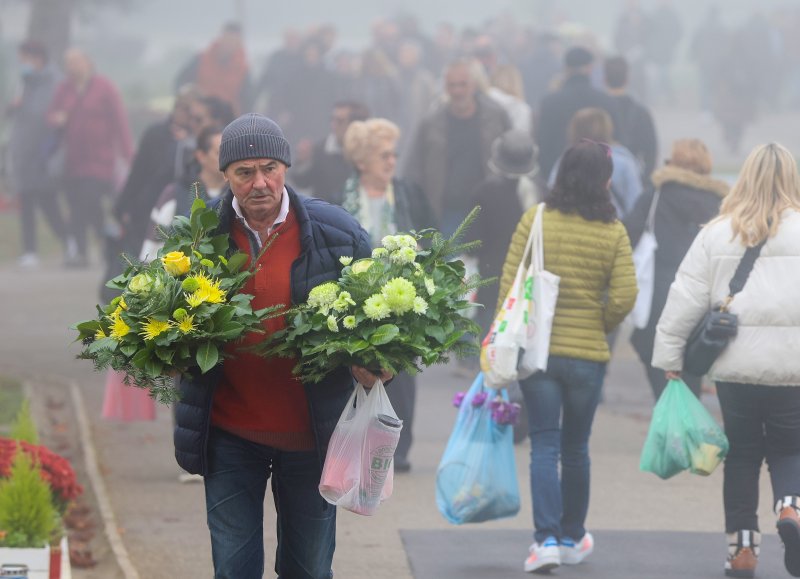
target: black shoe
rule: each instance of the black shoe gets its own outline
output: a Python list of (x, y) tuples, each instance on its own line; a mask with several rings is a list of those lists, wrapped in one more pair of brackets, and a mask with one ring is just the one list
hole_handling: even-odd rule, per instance
[(394, 462), (394, 473), (406, 473), (410, 472), (411, 468), (411, 464), (406, 457), (395, 457)]

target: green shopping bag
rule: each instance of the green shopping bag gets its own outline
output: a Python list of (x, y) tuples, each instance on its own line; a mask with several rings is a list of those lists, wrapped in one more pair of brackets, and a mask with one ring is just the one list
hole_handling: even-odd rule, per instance
[(723, 430), (682, 380), (671, 380), (660, 397), (654, 409), (648, 434), (642, 452), (640, 463), (640, 470), (648, 472), (652, 472), (663, 479), (667, 479), (685, 470), (704, 476), (709, 475), (722, 462), (728, 451), (729, 445)]

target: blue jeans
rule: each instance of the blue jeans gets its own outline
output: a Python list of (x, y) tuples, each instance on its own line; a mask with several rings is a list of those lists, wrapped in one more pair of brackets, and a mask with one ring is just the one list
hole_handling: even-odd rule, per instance
[(211, 535), (212, 553), (216, 579), (262, 579), (264, 572), (263, 524), (263, 506), (268, 478), (272, 475), (272, 489), (277, 515), (277, 550), (275, 570), (280, 579), (329, 579), (333, 576), (331, 568), (335, 544), (336, 509), (322, 498), (318, 489), (321, 473), (317, 452), (288, 452), (251, 442), (218, 429), (212, 429), (209, 440), (209, 471), (205, 479), (207, 520)]
[[(586, 533), (584, 525), (588, 510), (590, 487), (590, 464), (588, 442), (595, 413), (600, 397), (606, 364), (571, 358), (550, 356), (547, 372), (540, 372), (520, 382), (528, 413), (531, 448), (530, 478), (535, 532), (534, 539), (540, 543), (550, 536), (560, 540), (564, 538), (580, 541)], [(561, 466), (561, 476), (559, 481), (559, 461)]]

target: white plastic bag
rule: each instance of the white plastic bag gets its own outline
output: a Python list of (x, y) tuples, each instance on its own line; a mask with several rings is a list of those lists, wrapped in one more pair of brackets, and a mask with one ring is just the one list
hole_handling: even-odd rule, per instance
[(641, 329), (647, 327), (651, 313), (654, 290), (655, 264), (655, 253), (658, 247), (654, 231), (654, 219), (660, 193), (657, 189), (651, 204), (645, 229), (638, 242), (633, 252), (633, 260), (635, 268), (638, 291), (637, 300), (628, 318), (636, 328)]
[(391, 497), (393, 486), (393, 456), (398, 443), (402, 424), (392, 407), (382, 381), (378, 381), (368, 392), (363, 385), (357, 384), (338, 422), (330, 441), (319, 487), (321, 495), (331, 504), (362, 515), (373, 515), (380, 503)]
[[(539, 370), (546, 370), (549, 356), (549, 345), (560, 280), (558, 276), (544, 270), (542, 220), (544, 204), (540, 204), (538, 208), (514, 282), (482, 345), (481, 356), (481, 368), (484, 373), (485, 385), (491, 388), (503, 388), (515, 381), (526, 378)], [(525, 266), (530, 255), (530, 264)]]

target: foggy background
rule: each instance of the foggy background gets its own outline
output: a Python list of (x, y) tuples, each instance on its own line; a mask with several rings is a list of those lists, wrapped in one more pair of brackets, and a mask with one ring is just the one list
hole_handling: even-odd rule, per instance
[[(258, 0), (0, 0), (0, 44), (2, 48), (0, 99), (6, 101), (13, 95), (17, 77), (14, 65), (16, 45), (28, 35), (32, 5), (41, 4), (61, 30), (69, 6), (73, 4), (69, 44), (86, 49), (96, 62), (98, 70), (116, 82), (132, 115), (134, 132), (142, 130), (135, 118), (135, 109), (142, 107), (168, 110), (175, 74), (193, 54), (205, 47), (227, 21), (242, 22), (251, 70), (259, 74), (267, 56), (280, 45), (282, 31), (288, 27), (302, 29), (321, 24), (332, 24), (338, 31), (336, 49), (362, 50), (370, 45), (370, 26), (376, 19), (405, 15), (416, 16), (424, 33), (432, 34), (439, 23), (447, 22), (459, 27), (480, 27), (490, 19), (505, 17), (536, 30), (573, 31), (588, 30), (596, 36), (602, 49), (613, 55), (613, 32), (615, 24), (629, 0), (501, 0), (492, 2), (469, 0), (347, 0), (340, 2), (325, 0), (303, 0), (296, 2), (270, 2)], [(724, 25), (740, 26), (752, 15), (790, 4), (783, 0), (727, 0), (723, 2), (707, 0), (674, 0), (672, 4), (682, 16), (683, 36), (672, 72), (678, 91), (696, 85), (696, 71), (687, 57), (691, 38), (710, 7), (719, 6)], [(679, 102), (683, 106), (695, 106), (693, 95), (683, 94)], [(644, 10), (654, 9), (659, 0), (642, 0)]]

